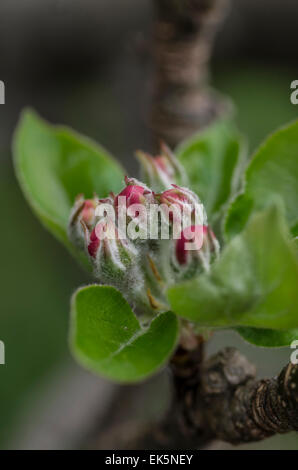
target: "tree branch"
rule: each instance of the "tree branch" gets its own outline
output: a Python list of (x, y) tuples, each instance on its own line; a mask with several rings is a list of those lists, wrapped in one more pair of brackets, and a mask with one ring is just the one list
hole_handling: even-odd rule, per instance
[(197, 415), (196, 410), (192, 410), (193, 424), (196, 428), (196, 418), (200, 429), (202, 425), (207, 426), (213, 437), (235, 444), (247, 442), (258, 441), (278, 433), (285, 433), (291, 431), (298, 431), (298, 365), (288, 364), (278, 376), (270, 379), (255, 380), (255, 367), (235, 349), (229, 347), (206, 362), (203, 368), (199, 386), (196, 392), (196, 403), (200, 403)]
[(213, 439), (219, 439), (233, 444), (237, 444), (258, 441), (278, 433), (286, 433), (292, 431), (298, 431), (298, 365), (288, 364), (276, 378), (255, 380), (256, 368), (246, 358), (233, 348), (227, 348), (204, 362), (200, 362), (200, 366), (190, 359), (188, 367), (189, 372), (187, 377), (182, 375), (185, 368), (185, 362), (178, 365), (175, 358), (173, 367), (176, 385), (178, 392), (170, 413), (160, 427), (162, 431), (154, 435), (167, 435), (168, 443), (181, 443), (184, 448), (191, 443), (195, 447), (201, 446)]
[(234, 444), (240, 444), (262, 440), (275, 434), (298, 431), (298, 365), (288, 364), (276, 378), (257, 380), (255, 367), (241, 354), (233, 348), (226, 348), (203, 363), (203, 342), (200, 342), (195, 350), (189, 351), (180, 346), (171, 362), (175, 394), (169, 411), (160, 423), (148, 425), (134, 421), (104, 429), (98, 438), (95, 448), (139, 449), (192, 449), (205, 447), (213, 440), (217, 439)]
[(228, 0), (154, 0), (156, 11), (156, 19), (154, 28), (153, 51), (155, 66), (155, 78), (152, 117), (152, 127), (157, 141), (161, 139), (173, 146), (200, 128), (207, 126), (213, 120), (222, 113), (226, 106), (222, 99), (207, 87), (209, 61), (215, 33), (225, 14)]

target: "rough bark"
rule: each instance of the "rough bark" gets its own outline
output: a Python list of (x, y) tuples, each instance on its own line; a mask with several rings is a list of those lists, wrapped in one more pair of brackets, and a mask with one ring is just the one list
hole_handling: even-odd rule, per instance
[(152, 117), (152, 127), (156, 141), (163, 140), (173, 147), (183, 139), (199, 129), (206, 126), (226, 109), (226, 103), (216, 94), (207, 87), (209, 61), (215, 34), (226, 12), (228, 0), (154, 0), (156, 13), (153, 44), (153, 53), (155, 69), (155, 78)]
[(196, 409), (192, 409), (193, 424), (196, 428), (196, 419), (198, 419), (199, 429), (201, 425), (207, 426), (212, 436), (234, 444), (261, 440), (277, 433), (285, 433), (291, 431), (298, 431), (298, 365), (288, 364), (276, 378), (255, 380), (255, 367), (235, 349), (227, 348), (206, 362), (203, 366), (199, 389), (195, 392), (197, 403), (201, 402), (200, 408), (196, 414)]
[(227, 348), (206, 361), (202, 363), (202, 344), (194, 351), (190, 352), (180, 348), (172, 361), (173, 377), (176, 391), (171, 408), (165, 418), (157, 425), (142, 427), (136, 425), (130, 429), (130, 433), (121, 433), (117, 439), (119, 448), (132, 449), (179, 449), (202, 448), (213, 440), (217, 439), (234, 444), (240, 444), (262, 440), (275, 434), (293, 431), (298, 431), (298, 365), (288, 364), (277, 377), (259, 380), (255, 379), (256, 369), (246, 358), (233, 348)]
[(179, 370), (178, 380), (179, 384), (178, 405), (176, 415), (177, 423), (180, 423), (181, 441), (190, 438), (193, 443), (197, 438), (197, 446), (211, 439), (219, 439), (233, 444), (237, 444), (262, 440), (275, 434), (293, 431), (298, 431), (298, 365), (288, 364), (276, 378), (256, 380), (256, 368), (243, 355), (233, 348), (226, 348), (199, 366), (193, 362), (193, 373), (184, 381)]
[(298, 365), (288, 364), (276, 378), (256, 380), (256, 368), (235, 348), (227, 348), (204, 361), (204, 342), (200, 339), (195, 349), (189, 351), (180, 345), (171, 362), (173, 393), (172, 402), (168, 412), (159, 422), (150, 424), (131, 419), (120, 424), (116, 419), (114, 424), (105, 426), (88, 443), (89, 448), (120, 449), (187, 449), (204, 448), (214, 440), (221, 440), (235, 445), (262, 440), (275, 434), (298, 431)]

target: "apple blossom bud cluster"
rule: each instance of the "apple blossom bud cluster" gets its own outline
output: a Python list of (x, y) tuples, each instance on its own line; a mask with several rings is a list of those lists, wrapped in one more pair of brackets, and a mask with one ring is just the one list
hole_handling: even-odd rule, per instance
[(211, 263), (219, 254), (219, 243), (208, 224), (204, 208), (197, 195), (186, 187), (176, 184), (187, 179), (175, 158), (165, 146), (161, 156), (155, 158), (143, 153), (138, 153), (142, 165), (145, 184), (133, 178), (125, 177), (125, 188), (118, 195), (112, 194), (103, 200), (95, 196), (91, 199), (84, 199), (82, 195), (78, 196), (70, 215), (69, 228), (69, 238), (76, 247), (85, 252), (92, 264), (95, 276), (100, 283), (114, 286), (121, 291), (136, 312), (145, 317), (168, 309), (166, 291), (169, 286), (176, 282), (193, 277), (203, 271), (208, 271)]

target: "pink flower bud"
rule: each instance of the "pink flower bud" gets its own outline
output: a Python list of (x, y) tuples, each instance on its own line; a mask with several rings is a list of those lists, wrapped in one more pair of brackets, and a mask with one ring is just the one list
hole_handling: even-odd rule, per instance
[(160, 194), (155, 196), (159, 197), (160, 202), (168, 205), (177, 204), (182, 208), (186, 204), (193, 206), (200, 202), (196, 194), (186, 188), (180, 187), (176, 185), (172, 184), (173, 188), (167, 190)]
[[(204, 268), (208, 269), (210, 261), (210, 256), (213, 252), (217, 257), (219, 250), (219, 244), (213, 232), (209, 226), (195, 226), (193, 225), (183, 230), (179, 238), (176, 243), (176, 259), (180, 265), (186, 265), (191, 259), (195, 258), (200, 260)], [(187, 243), (192, 244), (192, 249), (187, 249)]]
[(99, 273), (104, 271), (106, 266), (109, 266), (108, 270), (111, 274), (114, 271), (125, 270), (137, 256), (137, 251), (130, 241), (124, 237), (119, 232), (119, 230), (111, 219), (98, 222), (92, 231), (89, 239), (87, 247), (89, 255), (94, 258), (95, 266), (95, 271)]
[(165, 203), (169, 205), (176, 203), (188, 203), (189, 201), (186, 195), (178, 189), (170, 189), (163, 192), (160, 196), (160, 201), (161, 203)]
[[(165, 214), (169, 213), (169, 219), (171, 222), (176, 221), (182, 221), (183, 217), (187, 216), (189, 218), (187, 223), (192, 224), (199, 223), (204, 224), (204, 216), (201, 203), (198, 196), (189, 189), (172, 184), (172, 188), (167, 190), (160, 194), (155, 194), (155, 198), (158, 202), (162, 204), (162, 208)], [(194, 217), (196, 213), (199, 218), (200, 215), (200, 219)], [(200, 209), (202, 211), (199, 213)]]
[(73, 225), (82, 220), (88, 227), (94, 224), (95, 218), (95, 210), (97, 206), (99, 201), (96, 196), (92, 199), (84, 199), (83, 195), (79, 195), (75, 201), (74, 207), (71, 214), (70, 220), (70, 224), (74, 224)]
[(96, 196), (92, 199), (84, 199), (83, 195), (80, 195), (76, 198), (74, 206), (71, 212), (69, 221), (68, 230), (69, 237), (74, 244), (79, 248), (82, 249), (84, 248), (85, 232), (91, 230), (94, 225), (95, 221), (95, 210), (99, 202)]
[(165, 292), (170, 285), (197, 275), (204, 269), (208, 272), (211, 261), (218, 255), (219, 245), (214, 234), (207, 224), (207, 216), (198, 196), (188, 188), (181, 186), (183, 175), (179, 164), (169, 150), (163, 145), (161, 155), (155, 158), (143, 153), (139, 154), (149, 186), (133, 178), (125, 177), (125, 188), (118, 195), (111, 194), (104, 199), (95, 198), (85, 199), (81, 194), (76, 200), (70, 215), (68, 233), (70, 239), (77, 249), (86, 254), (92, 265), (95, 278), (102, 284), (111, 285), (117, 288), (131, 304), (136, 314), (146, 321), (148, 316), (169, 308)]
[(137, 185), (127, 185), (115, 198), (115, 206), (117, 209), (119, 202), (119, 197), (125, 197), (126, 199), (126, 207), (128, 207), (132, 205), (133, 204), (140, 204), (144, 203), (145, 199), (143, 195), (145, 190), (145, 188), (141, 186)]
[(161, 145), (161, 155), (154, 157), (141, 151), (137, 151), (136, 155), (141, 164), (142, 173), (142, 177), (146, 183), (150, 187), (155, 191), (161, 191), (170, 187), (172, 183), (187, 184), (187, 178), (183, 168), (177, 160), (169, 148), (164, 144)]
[(89, 243), (87, 247), (89, 255), (93, 258), (97, 257), (96, 256), (96, 254), (100, 244), (100, 240), (97, 236), (96, 232), (96, 228), (94, 228), (91, 233)]
[(81, 217), (84, 222), (85, 222), (87, 226), (92, 226), (95, 220), (95, 209), (97, 205), (98, 201), (94, 199), (86, 199), (84, 203), (81, 213)]
[(107, 244), (110, 240), (114, 240), (116, 236), (116, 229), (114, 225), (111, 221), (101, 221), (96, 224), (90, 235), (89, 240), (87, 240), (87, 249), (89, 254), (92, 258), (96, 258), (97, 253), (100, 246), (105, 252), (105, 248), (107, 248)]
[(202, 234), (204, 238), (204, 236), (207, 232), (207, 226), (195, 226), (193, 225), (183, 230), (179, 238), (176, 243), (176, 256), (178, 263), (182, 265), (186, 264), (190, 256), (191, 251), (186, 249), (188, 243), (194, 242), (197, 246), (198, 250), (201, 249), (203, 241), (202, 240)]

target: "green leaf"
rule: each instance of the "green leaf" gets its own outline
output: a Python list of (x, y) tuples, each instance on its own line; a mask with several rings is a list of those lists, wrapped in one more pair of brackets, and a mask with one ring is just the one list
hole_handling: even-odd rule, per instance
[(285, 204), (287, 220), (292, 231), (293, 235), (297, 235), (298, 227), (298, 133), (298, 121), (296, 121), (278, 131), (269, 137), (258, 150), (249, 164), (245, 174), (245, 181), (244, 192), (237, 197), (228, 210), (225, 226), (225, 235), (227, 240), (232, 238), (244, 228), (249, 218), (253, 212), (264, 208), (277, 196), (281, 197)]
[(283, 347), (290, 346), (293, 341), (298, 339), (298, 329), (288, 330), (283, 331), (257, 328), (240, 327), (235, 330), (247, 341), (258, 346), (267, 347)]
[(213, 218), (223, 207), (238, 188), (239, 178), (244, 161), (245, 149), (243, 138), (235, 129), (230, 121), (220, 120), (205, 130), (193, 136), (184, 142), (177, 148), (176, 153), (177, 157), (185, 168), (191, 184), (191, 188), (198, 194), (204, 205), (211, 223)]
[(212, 327), (243, 326), (284, 330), (298, 328), (298, 291), (297, 287), (298, 271), (298, 263), (296, 250), (288, 235), (280, 206), (273, 205), (264, 211), (254, 215), (243, 232), (237, 236), (225, 247), (219, 260), (212, 266), (210, 274), (204, 274), (195, 279), (170, 288), (168, 293), (171, 309), (180, 316), (196, 322), (203, 326)]
[(83, 193), (87, 199), (95, 192), (100, 196), (105, 197), (111, 191), (118, 191), (122, 187), (123, 173), (121, 168), (103, 148), (84, 137), (65, 127), (59, 126), (53, 126), (40, 119), (37, 114), (27, 109), (22, 115), (21, 119), (16, 131), (14, 141), (14, 159), (16, 174), (22, 189), (32, 209), (48, 230), (73, 251), (66, 232), (70, 210), (77, 195)]
[(170, 312), (162, 313), (153, 319), (150, 325), (146, 327), (142, 327), (129, 306), (120, 293), (114, 287), (95, 285), (79, 289), (72, 298), (72, 315), (71, 344), (74, 355), (83, 366), (92, 371), (113, 380), (120, 382), (133, 382), (143, 379), (157, 370), (165, 363), (172, 353), (176, 344), (178, 333), (178, 321), (175, 315)]

